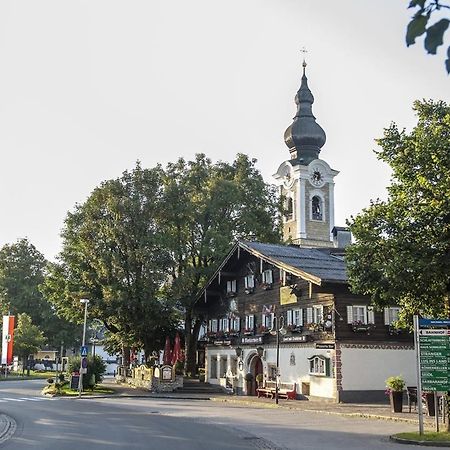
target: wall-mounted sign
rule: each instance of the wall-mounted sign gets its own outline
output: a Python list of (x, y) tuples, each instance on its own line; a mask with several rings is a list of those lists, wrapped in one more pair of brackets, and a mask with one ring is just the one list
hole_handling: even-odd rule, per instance
[(316, 349), (335, 349), (335, 343), (316, 343), (315, 346)]
[(307, 340), (307, 335), (291, 335), (287, 336), (282, 336), (282, 342), (286, 343), (293, 342), (306, 342)]
[(213, 340), (213, 345), (220, 346), (230, 346), (231, 344), (231, 340), (215, 340), (214, 342)]
[(281, 305), (285, 305), (295, 303), (297, 303), (297, 297), (296, 295), (292, 293), (292, 288), (289, 286), (281, 286), (280, 289), (280, 303)]
[(244, 344), (259, 344), (263, 343), (263, 337), (261, 336), (253, 336), (245, 337), (245, 336), (241, 338), (241, 343)]
[(165, 365), (160, 368), (160, 381), (163, 382), (169, 382), (173, 381), (174, 377), (174, 373), (173, 366), (167, 365)]

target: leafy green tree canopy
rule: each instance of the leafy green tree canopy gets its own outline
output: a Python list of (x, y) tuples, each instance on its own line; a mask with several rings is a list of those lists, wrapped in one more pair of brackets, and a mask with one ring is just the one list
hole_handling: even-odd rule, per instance
[(393, 172), (391, 185), (388, 189), (389, 197), (387, 201), (377, 200), (350, 221), (351, 230), (357, 242), (349, 247), (346, 256), (350, 282), (354, 292), (370, 295), (375, 305), (380, 307), (397, 303), (402, 306), (404, 320), (414, 314), (442, 317), (448, 315), (450, 282), (450, 107), (442, 101), (416, 101), (413, 106), (418, 118), (418, 123), (410, 133), (398, 129), (394, 123), (384, 131), (384, 137), (378, 140), (381, 150), (377, 157), (390, 165)]
[[(406, 42), (407, 46), (413, 45), (419, 36), (425, 35), (424, 46), (427, 52), (434, 55), (437, 53), (437, 48), (444, 44), (444, 35), (449, 26), (450, 22), (449, 18), (443, 16), (442, 12), (450, 10), (450, 5), (445, 3), (441, 0), (411, 0), (409, 4), (409, 8), (416, 8), (415, 13), (407, 27), (406, 38)], [(445, 62), (447, 73), (450, 73), (450, 45), (447, 49), (447, 58)], [(434, 22), (432, 20), (437, 15), (441, 18)]]
[(124, 172), (122, 177), (104, 182), (94, 190), (85, 203), (76, 206), (74, 211), (68, 214), (62, 234), (64, 247), (59, 257), (59, 263), (51, 266), (43, 290), (60, 314), (68, 319), (81, 322), (83, 309), (79, 299), (86, 297), (90, 300), (88, 309), (89, 317), (101, 320), (109, 332), (119, 336), (123, 343), (146, 349), (146, 353), (159, 348), (163, 338), (159, 336), (174, 326), (174, 314), (159, 294), (160, 287), (166, 278), (170, 260), (168, 253), (163, 244), (160, 225), (162, 212), (166, 209), (162, 202), (161, 168), (143, 169), (138, 164), (134, 170)]
[(255, 166), (256, 160), (239, 153), (231, 164), (224, 162), (213, 163), (203, 154), (197, 154), (195, 160), (187, 162), (183, 159), (168, 165), (164, 173), (164, 202), (168, 206), (163, 217), (166, 245), (170, 252), (171, 260), (171, 268), (168, 295), (177, 301), (185, 315), (186, 371), (195, 372), (195, 345), (202, 318), (193, 308), (198, 292), (229, 250), (235, 239), (261, 240), (267, 242), (277, 242), (281, 239), (280, 228), (280, 202), (273, 187), (265, 183), (260, 173)]
[(35, 353), (44, 346), (46, 340), (42, 332), (39, 327), (33, 324), (30, 316), (24, 313), (20, 313), (17, 318), (17, 325), (14, 332), (13, 352), (23, 361), (27, 359), (29, 355), (31, 355)]
[(80, 335), (72, 324), (58, 317), (54, 310), (44, 297), (40, 291), (40, 286), (44, 280), (47, 262), (42, 254), (26, 239), (20, 239), (16, 243), (4, 245), (0, 250), (0, 306), (3, 314), (10, 312), (14, 314), (25, 313), (29, 315), (33, 323), (41, 329), (51, 346), (58, 348), (63, 342), (70, 347), (76, 339), (75, 335)]

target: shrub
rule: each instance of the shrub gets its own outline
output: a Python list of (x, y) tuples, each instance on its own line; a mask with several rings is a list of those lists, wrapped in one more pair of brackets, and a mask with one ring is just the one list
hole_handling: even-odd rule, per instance
[(54, 381), (54, 379), (50, 377), (51, 378), (49, 378), (46, 380), (48, 384), (52, 384)]
[(405, 382), (402, 376), (392, 376), (387, 379), (386, 380), (386, 385), (389, 390), (396, 392), (400, 392), (404, 390), (405, 386)]
[[(95, 384), (96, 384), (102, 381), (102, 378), (106, 371), (106, 365), (104, 361), (97, 354), (94, 358), (91, 354), (87, 358), (87, 374), (83, 374), (83, 389), (87, 389), (92, 383), (92, 375), (96, 376), (95, 377)], [(81, 363), (81, 358), (78, 356), (69, 359), (67, 369), (69, 373), (75, 372), (79, 372)]]
[(259, 384), (260, 383), (263, 381), (264, 377), (262, 373), (258, 373), (256, 376), (256, 380)]
[(58, 378), (61, 383), (65, 381), (65, 377), (64, 373), (60, 373), (58, 376)]

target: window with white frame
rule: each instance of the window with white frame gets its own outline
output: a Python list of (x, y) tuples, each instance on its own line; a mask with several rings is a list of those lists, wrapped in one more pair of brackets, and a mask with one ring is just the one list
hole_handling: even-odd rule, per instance
[(250, 275), (246, 275), (244, 279), (245, 287), (247, 289), (253, 289), (255, 284), (254, 283), (254, 275), (252, 274), (248, 274)]
[(240, 318), (238, 317), (233, 317), (231, 320), (231, 327), (230, 325), (231, 330), (229, 331), (235, 332), (239, 332), (240, 330)]
[(313, 308), (313, 323), (317, 324), (321, 324), (323, 321), (323, 305), (313, 305), (312, 310)]
[(206, 324), (202, 324), (200, 327), (199, 334), (199, 339), (201, 339), (207, 335), (208, 328), (207, 328)]
[(388, 308), (384, 308), (384, 317), (385, 325), (391, 325), (395, 322), (398, 321), (400, 309), (400, 307), (386, 307)]
[(228, 332), (229, 332), (229, 319), (227, 318), (221, 318), (219, 322), (219, 331)]
[(274, 319), (274, 313), (263, 313), (262, 315), (262, 319), (261, 324), (262, 326), (269, 329), (272, 328)]
[(208, 323), (208, 328), (210, 332), (217, 332), (218, 330), (218, 320), (216, 319), (210, 319)]
[(287, 313), (287, 325), (290, 326), (294, 326), (298, 327), (303, 325), (303, 313), (302, 309), (296, 309), (292, 310), (288, 310)]
[(330, 363), (330, 359), (324, 356), (320, 355), (316, 355), (308, 358), (309, 362), (309, 374), (317, 376), (331, 376)]
[(273, 271), (269, 269), (270, 270), (264, 270), (262, 273), (262, 283), (267, 284), (272, 284), (273, 282)]
[(236, 293), (237, 291), (237, 280), (229, 280), (228, 282), (227, 280), (227, 284), (226, 291), (228, 293)]
[(369, 306), (361, 305), (352, 305), (347, 307), (347, 323), (352, 324), (375, 324), (375, 319), (373, 307)]
[(253, 315), (246, 315), (245, 318), (245, 330), (248, 331), (253, 331), (255, 326), (255, 316)]

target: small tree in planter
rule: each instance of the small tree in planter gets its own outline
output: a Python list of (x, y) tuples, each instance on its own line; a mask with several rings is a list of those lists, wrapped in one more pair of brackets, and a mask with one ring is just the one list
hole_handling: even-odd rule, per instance
[(390, 376), (386, 381), (387, 392), (389, 395), (392, 412), (402, 412), (403, 397), (403, 393), (405, 386), (405, 382), (402, 376)]
[(258, 387), (262, 387), (263, 383), (264, 377), (262, 373), (258, 373), (255, 378), (257, 383), (258, 383)]

